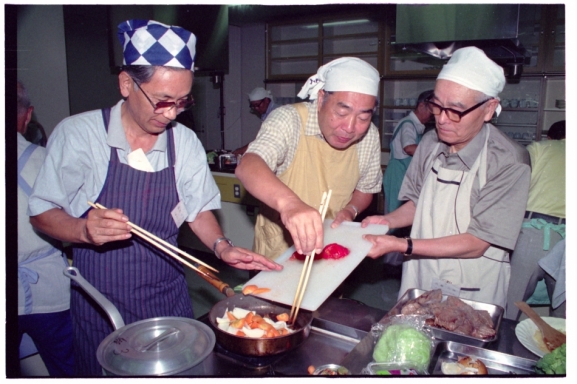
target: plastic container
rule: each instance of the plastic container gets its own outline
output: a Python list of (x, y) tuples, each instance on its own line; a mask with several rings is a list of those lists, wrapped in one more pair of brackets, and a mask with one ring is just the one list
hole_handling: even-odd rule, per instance
[(316, 368), (312, 375), (318, 375), (337, 376), (350, 375), (350, 371), (345, 367), (337, 364), (325, 364), (327, 365), (323, 365)]

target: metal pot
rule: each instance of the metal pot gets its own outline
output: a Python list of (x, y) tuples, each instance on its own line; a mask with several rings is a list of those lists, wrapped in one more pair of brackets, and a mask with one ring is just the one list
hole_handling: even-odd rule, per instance
[(142, 320), (126, 325), (116, 307), (81, 276), (77, 268), (69, 267), (64, 270), (65, 275), (76, 282), (103, 308), (109, 317), (115, 330), (102, 341), (97, 350), (97, 358), (104, 371), (104, 375), (119, 376), (158, 376), (187, 375), (191, 369), (203, 361), (212, 351), (216, 342), (215, 334), (208, 326), (196, 320), (182, 317), (161, 317)]
[(298, 346), (307, 338), (310, 333), (313, 316), (312, 312), (303, 310), (299, 311), (296, 321), (293, 325), (294, 333), (271, 338), (250, 338), (233, 335), (218, 328), (216, 318), (224, 315), (226, 310), (232, 310), (237, 307), (256, 312), (257, 314), (274, 316), (283, 313), (290, 313), (291, 308), (283, 305), (273, 303), (250, 295), (237, 294), (225, 283), (220, 280), (207, 269), (201, 266), (199, 275), (228, 297), (214, 305), (209, 312), (209, 322), (215, 331), (217, 340), (224, 348), (238, 354), (259, 357), (273, 355), (288, 351)]

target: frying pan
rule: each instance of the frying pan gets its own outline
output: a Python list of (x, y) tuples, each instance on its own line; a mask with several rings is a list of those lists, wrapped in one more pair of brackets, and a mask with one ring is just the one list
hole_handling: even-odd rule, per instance
[(207, 269), (201, 266), (199, 275), (228, 297), (214, 305), (209, 312), (209, 322), (214, 330), (218, 343), (226, 349), (239, 355), (262, 357), (286, 352), (300, 345), (310, 334), (313, 312), (301, 310), (295, 322), (292, 326), (293, 332), (287, 335), (269, 338), (253, 338), (237, 336), (218, 328), (216, 318), (224, 316), (226, 311), (239, 307), (250, 311), (254, 311), (261, 316), (268, 315), (274, 319), (276, 315), (283, 313), (290, 313), (291, 308), (285, 305), (275, 304), (251, 295), (235, 294), (231, 287), (219, 279)]

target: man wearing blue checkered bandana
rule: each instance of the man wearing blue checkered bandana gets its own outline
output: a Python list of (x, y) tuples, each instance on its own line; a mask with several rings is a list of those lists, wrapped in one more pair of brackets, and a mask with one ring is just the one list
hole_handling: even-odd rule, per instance
[[(126, 325), (144, 319), (172, 316), (194, 318), (182, 264), (130, 233), (129, 220), (175, 246), (180, 225), (186, 221), (190, 228), (208, 248), (213, 249), (217, 257), (237, 268), (251, 270), (278, 270), (280, 266), (262, 256), (234, 245), (225, 237), (211, 210), (220, 208), (220, 194), (208, 167), (204, 149), (193, 131), (174, 121), (179, 113), (193, 105), (192, 92), (196, 36), (181, 27), (165, 25), (152, 20), (129, 20), (120, 24), (118, 34), (123, 48), (124, 64), (118, 78), (121, 100), (111, 108), (86, 112), (64, 119), (55, 129), (49, 140), (47, 157), (30, 198), (28, 213), (35, 228), (53, 237), (74, 244), (73, 262), (85, 279), (115, 305)], [(73, 283), (71, 302), (75, 341), (76, 371), (78, 376), (98, 376), (103, 373), (96, 354), (100, 342), (114, 331), (106, 315), (99, 306)], [(86, 201), (100, 204), (107, 209), (90, 209)]]

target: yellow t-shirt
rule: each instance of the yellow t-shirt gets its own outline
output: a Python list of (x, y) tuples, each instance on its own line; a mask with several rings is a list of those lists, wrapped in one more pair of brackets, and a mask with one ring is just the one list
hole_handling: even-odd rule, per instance
[(565, 161), (565, 149), (566, 139), (561, 140), (550, 140), (532, 143), (527, 148), (531, 158), (532, 172), (529, 196), (526, 210), (558, 217), (565, 218)]

